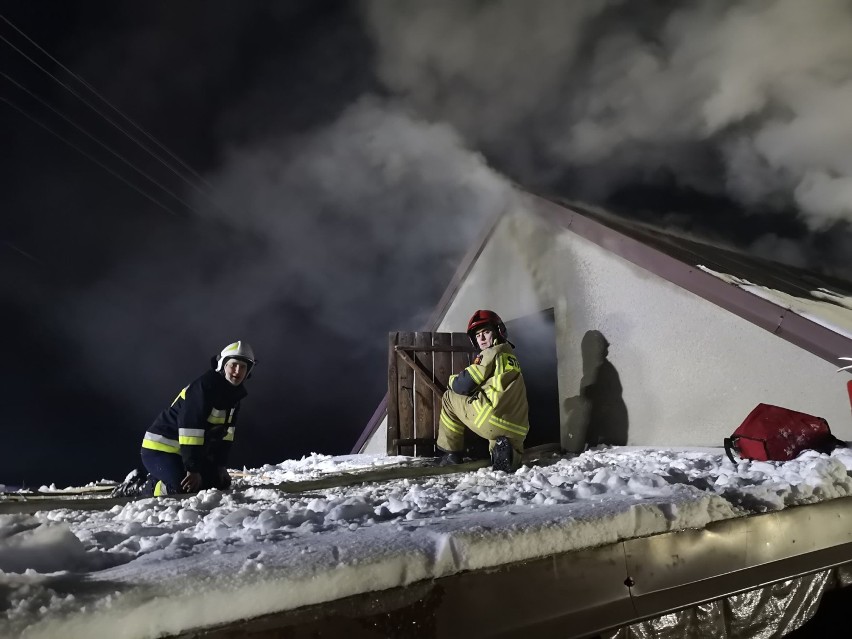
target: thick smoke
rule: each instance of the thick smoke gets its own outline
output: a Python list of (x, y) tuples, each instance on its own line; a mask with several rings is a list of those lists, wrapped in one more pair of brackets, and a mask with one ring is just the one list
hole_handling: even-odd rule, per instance
[[(377, 98), (366, 97), (344, 111), (336, 121), (311, 133), (282, 136), (227, 152), (221, 169), (205, 177), (215, 188), (212, 200), (198, 199), (201, 215), (188, 237), (160, 235), (76, 304), (79, 311), (71, 328), (96, 370), (112, 371), (103, 384), (136, 405), (144, 419), (126, 427), (137, 432), (154, 416), (151, 396), (163, 403), (175, 393), (176, 369), (188, 380), (202, 371), (211, 349), (238, 338), (251, 340), (261, 362), (249, 386), (258, 397), (247, 404), (256, 417), (253, 445), (274, 431), (290, 430), (293, 449), (345, 452), (384, 393), (388, 331), (421, 329), (458, 263), (486, 221), (507, 206), (513, 190), (475, 154), (463, 148), (452, 128), (415, 119), (404, 111)], [(134, 314), (132, 301), (119, 296), (122, 290), (134, 291), (135, 303), (144, 300), (144, 312)], [(271, 448), (258, 446), (256, 463), (262, 463)], [(135, 391), (145, 379), (147, 394)]]
[[(91, 478), (80, 463), (100, 441), (110, 449), (101, 454), (114, 477), (135, 456), (141, 432), (180, 388), (203, 370), (212, 352), (237, 337), (253, 342), (260, 360), (244, 411), (249, 435), (238, 443), (237, 463), (257, 464), (311, 451), (345, 452), (385, 391), (387, 331), (420, 328), (483, 222), (509, 204), (511, 189), (492, 166), (527, 188), (608, 205), (632, 185), (663, 185), (661, 219), (684, 224), (697, 217), (670, 197), (683, 188), (710, 198), (700, 216), (780, 260), (850, 274), (852, 199), (852, 10), (848, 2), (784, 0), (723, 1), (517, 0), (367, 0), (362, 4), (302, 0), (290, 2), (150, 2), (141, 6), (57, 3), (53, 14), (21, 2), (18, 11), (53, 41), (43, 43), (200, 172), (214, 191), (202, 199), (123, 138), (45, 78), (32, 85), (192, 203), (172, 217), (22, 121), (10, 118), (4, 160), (11, 223), (0, 290), (8, 294), (15, 359), (42, 362), (14, 380), (10, 414), (22, 441), (7, 450), (41, 450), (45, 432), (51, 432), (51, 480), (62, 464), (79, 479)], [(3, 465), (22, 476), (32, 464), (18, 454)], [(747, 237), (744, 230), (757, 217), (773, 221)], [(28, 83), (27, 63), (8, 71)]]
[[(378, 49), (378, 72), (383, 82), (429, 117), (446, 120), (523, 185), (601, 202), (625, 185), (653, 183), (662, 176), (674, 176), (678, 187), (730, 198), (746, 211), (798, 212), (812, 232), (847, 228), (852, 214), (852, 5), (845, 1), (805, 2), (780, 0), (632, 3), (616, 0), (578, 3), (555, 0), (485, 2), (451, 0), (386, 2), (377, 0), (366, 4), (367, 20)], [(759, 242), (764, 249), (774, 245), (770, 238)]]
[(422, 325), (435, 300), (423, 292), (436, 293), (435, 283), (453, 268), (487, 218), (505, 209), (511, 191), (506, 182), (486, 166), (479, 156), (463, 148), (454, 131), (448, 126), (420, 121), (395, 106), (367, 96), (344, 111), (339, 120), (311, 135), (289, 137), (230, 152), (221, 170), (209, 179), (216, 184), (217, 207), (209, 207), (209, 213), (241, 233), (251, 234), (260, 242), (253, 257), (258, 266), (251, 288), (271, 291), (282, 298), (311, 308), (317, 322), (342, 336), (360, 335), (387, 325), (387, 317), (406, 318), (409, 326)]
[[(176, 214), (168, 213), (45, 136), (35, 137), (18, 123), (9, 155), (13, 176), (9, 202), (21, 231), (1, 257), (14, 268), (0, 277), (0, 290), (13, 292), (8, 334), (17, 335), (15, 358), (41, 362), (16, 378), (9, 416), (22, 440), (7, 450), (42, 450), (46, 433), (53, 443), (36, 466), (21, 455), (1, 463), (10, 481), (89, 481), (92, 471), (118, 478), (137, 460), (140, 437), (157, 412), (208, 365), (208, 358), (235, 338), (250, 340), (260, 361), (250, 380), (232, 464), (257, 465), (311, 452), (347, 453), (386, 390), (388, 331), (421, 329), (484, 222), (508, 205), (513, 189), (445, 123), (423, 117), (387, 95), (373, 74), (372, 48), (355, 4), (308, 0), (285, 3), (155, 2), (140, 8), (113, 4), (108, 10), (66, 5), (52, 45), (32, 30), (44, 21), (17, 22), (202, 174), (210, 188), (204, 196), (175, 178), (60, 89), (43, 79), (42, 91), (54, 90), (57, 103), (182, 197), (185, 207), (159, 193)], [(98, 447), (98, 471), (78, 462)], [(17, 246), (48, 264), (33, 266)], [(13, 72), (21, 80), (29, 77), (24, 63)], [(130, 180), (156, 192), (135, 174)]]

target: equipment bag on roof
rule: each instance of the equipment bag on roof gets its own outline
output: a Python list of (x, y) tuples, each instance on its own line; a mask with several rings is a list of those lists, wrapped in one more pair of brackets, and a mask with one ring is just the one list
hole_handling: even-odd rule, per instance
[(786, 461), (794, 458), (804, 450), (809, 449), (827, 453), (843, 443), (832, 435), (828, 423), (824, 418), (818, 417), (776, 406), (762, 403), (756, 406), (730, 437), (724, 439), (725, 450), (732, 463), (737, 463), (731, 451), (735, 451), (741, 458), (760, 461)]

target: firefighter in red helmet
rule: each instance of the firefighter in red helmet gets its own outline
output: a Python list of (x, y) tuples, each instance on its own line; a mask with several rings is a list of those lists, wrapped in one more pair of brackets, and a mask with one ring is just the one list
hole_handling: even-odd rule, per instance
[(449, 388), (443, 395), (437, 445), (444, 453), (440, 463), (444, 465), (461, 463), (465, 428), (488, 440), (493, 469), (509, 471), (520, 466), (524, 440), (529, 429), (527, 396), (522, 372), (512, 344), (508, 340), (505, 324), (495, 312), (488, 310), (477, 310), (469, 321), (467, 331), (473, 345), (480, 351), (473, 363), (457, 375), (450, 376)]

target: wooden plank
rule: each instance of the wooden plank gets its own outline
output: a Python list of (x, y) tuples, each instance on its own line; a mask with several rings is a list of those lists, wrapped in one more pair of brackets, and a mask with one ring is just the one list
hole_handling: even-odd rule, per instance
[[(427, 333), (398, 332), (389, 334), (388, 405), (387, 454), (418, 455), (434, 455), (434, 448), (430, 446), (411, 446), (407, 442), (418, 439), (437, 439), (437, 426), (440, 414), (440, 401), (450, 374), (460, 372), (470, 363), (474, 351), (466, 333)], [(436, 381), (434, 370), (436, 356), (442, 369)]]
[[(397, 365), (397, 377), (399, 420), (399, 428), (398, 439), (414, 439), (414, 372), (410, 367)], [(399, 332), (398, 344), (404, 346), (413, 346), (415, 338), (414, 332)], [(415, 451), (413, 446), (399, 447), (397, 454), (413, 456)]]
[[(114, 498), (108, 497), (96, 498), (92, 497), (79, 499), (63, 498), (45, 498), (37, 500), (17, 501), (0, 501), (0, 514), (23, 513), (33, 513), (43, 511), (61, 509), (99, 511), (108, 510), (117, 505), (123, 505), (135, 500), (130, 497), (118, 497)], [(181, 495), (185, 497), (191, 495)]]
[[(315, 479), (265, 484), (253, 487), (259, 489), (275, 489), (290, 493), (297, 493), (334, 487), (339, 487), (377, 481), (392, 481), (398, 479), (423, 477), (453, 473), (468, 472), (490, 466), (490, 460), (486, 455), (481, 459), (473, 459), (458, 465), (440, 466), (433, 460), (414, 460), (366, 470), (356, 470), (334, 473)], [(548, 444), (529, 449), (522, 455), (522, 463), (542, 467), (554, 464), (563, 458), (558, 452), (560, 444)], [(246, 487), (242, 487), (233, 491), (238, 493)], [(188, 495), (175, 495), (174, 498), (186, 497)]]
[[(415, 346), (417, 350), (415, 357), (419, 369), (415, 375), (415, 438), (431, 438), (434, 419), (434, 394), (437, 389), (433, 381), (433, 353), (421, 352), (421, 347), (432, 347), (432, 334), (428, 332), (418, 332), (415, 336)], [(432, 457), (436, 453), (433, 444), (415, 446), (416, 455), (422, 457)]]
[[(436, 352), (458, 352), (460, 351), (473, 353), (475, 352), (466, 336), (465, 337), (465, 345), (455, 346), (449, 345), (439, 345), (425, 346), (422, 348), (415, 346), (410, 347), (397, 345), (395, 348), (396, 351), (402, 351), (409, 352), (413, 351)], [(449, 333), (430, 333), (433, 335), (452, 335)]]
[(432, 371), (427, 368), (422, 362), (414, 359), (405, 351), (397, 351), (399, 360), (410, 367), (415, 374), (415, 378), (418, 383), (423, 383), (433, 391), (440, 394), (446, 391), (446, 387), (432, 380)]
[(434, 446), (436, 440), (432, 438), (414, 438), (416, 439), (402, 440), (396, 440), (396, 446), (409, 444), (417, 446), (428, 445)]
[(426, 477), (475, 471), (490, 466), (490, 460), (472, 460), (461, 464), (445, 466), (430, 465), (388, 468), (387, 471), (381, 468), (367, 472), (336, 475), (314, 480), (306, 480), (295, 482), (284, 482), (270, 487), (289, 493), (297, 493), (328, 488), (339, 487), (364, 483), (390, 481), (401, 479), (414, 479)]
[(389, 332), (388, 379), (387, 424), (387, 455), (396, 455), (397, 451), (393, 442), (399, 438), (399, 412), (398, 403), (397, 356), (395, 350), (399, 336), (398, 332)]
[[(453, 356), (451, 350), (436, 350), (433, 355), (434, 367), (434, 378), (437, 383), (441, 383), (444, 387), (448, 386), (449, 377), (452, 370), (452, 360)], [(438, 348), (438, 347), (452, 349), (452, 338), (450, 333), (433, 333), (433, 347)], [(434, 420), (432, 428), (433, 436), (436, 440), (438, 435), (438, 426), (440, 419), (441, 404), (442, 394), (434, 394)]]
[(474, 354), (470, 340), (466, 333), (451, 333), (451, 343), (455, 349), (452, 355), (452, 374), (458, 374), (471, 363)]
[(73, 497), (91, 495), (101, 495), (114, 490), (117, 484), (111, 485), (104, 485), (53, 490), (43, 491), (35, 491), (23, 490), (7, 492), (8, 491), (0, 491), (0, 499), (9, 499), (23, 501), (33, 498), (54, 498)]

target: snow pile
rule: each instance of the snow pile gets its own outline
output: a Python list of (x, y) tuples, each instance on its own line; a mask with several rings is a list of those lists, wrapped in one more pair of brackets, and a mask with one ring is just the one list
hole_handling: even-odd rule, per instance
[[(145, 499), (100, 512), (65, 509), (0, 517), (0, 589), (3, 613), (0, 636), (45, 637), (150, 637), (302, 606), (446, 575), (678, 529), (703, 527), (714, 521), (852, 494), (852, 452), (840, 448), (831, 455), (808, 452), (791, 462), (729, 462), (719, 450), (665, 450), (624, 447), (589, 451), (543, 467), (525, 467), (512, 474), (487, 470), (288, 494), (251, 484), (308, 477), (333, 471), (372, 468), (391, 461), (367, 456), (315, 457), (244, 472), (242, 491), (206, 491), (184, 499)], [(418, 464), (409, 458), (395, 458), (397, 463)]]
[[(115, 486), (117, 482), (106, 479), (102, 479), (95, 482), (91, 482), (79, 487), (65, 487), (63, 488), (57, 487), (55, 483), (40, 486), (36, 491), (43, 493), (72, 493), (90, 489), (107, 489)], [(21, 489), (17, 492), (29, 492), (25, 489)]]
[(313, 453), (298, 460), (287, 460), (276, 465), (268, 464), (258, 469), (245, 469), (233, 472), (238, 485), (257, 485), (317, 479), (327, 475), (353, 471), (362, 471), (394, 465), (422, 465), (423, 459), (401, 456), (355, 455), (332, 456)]

